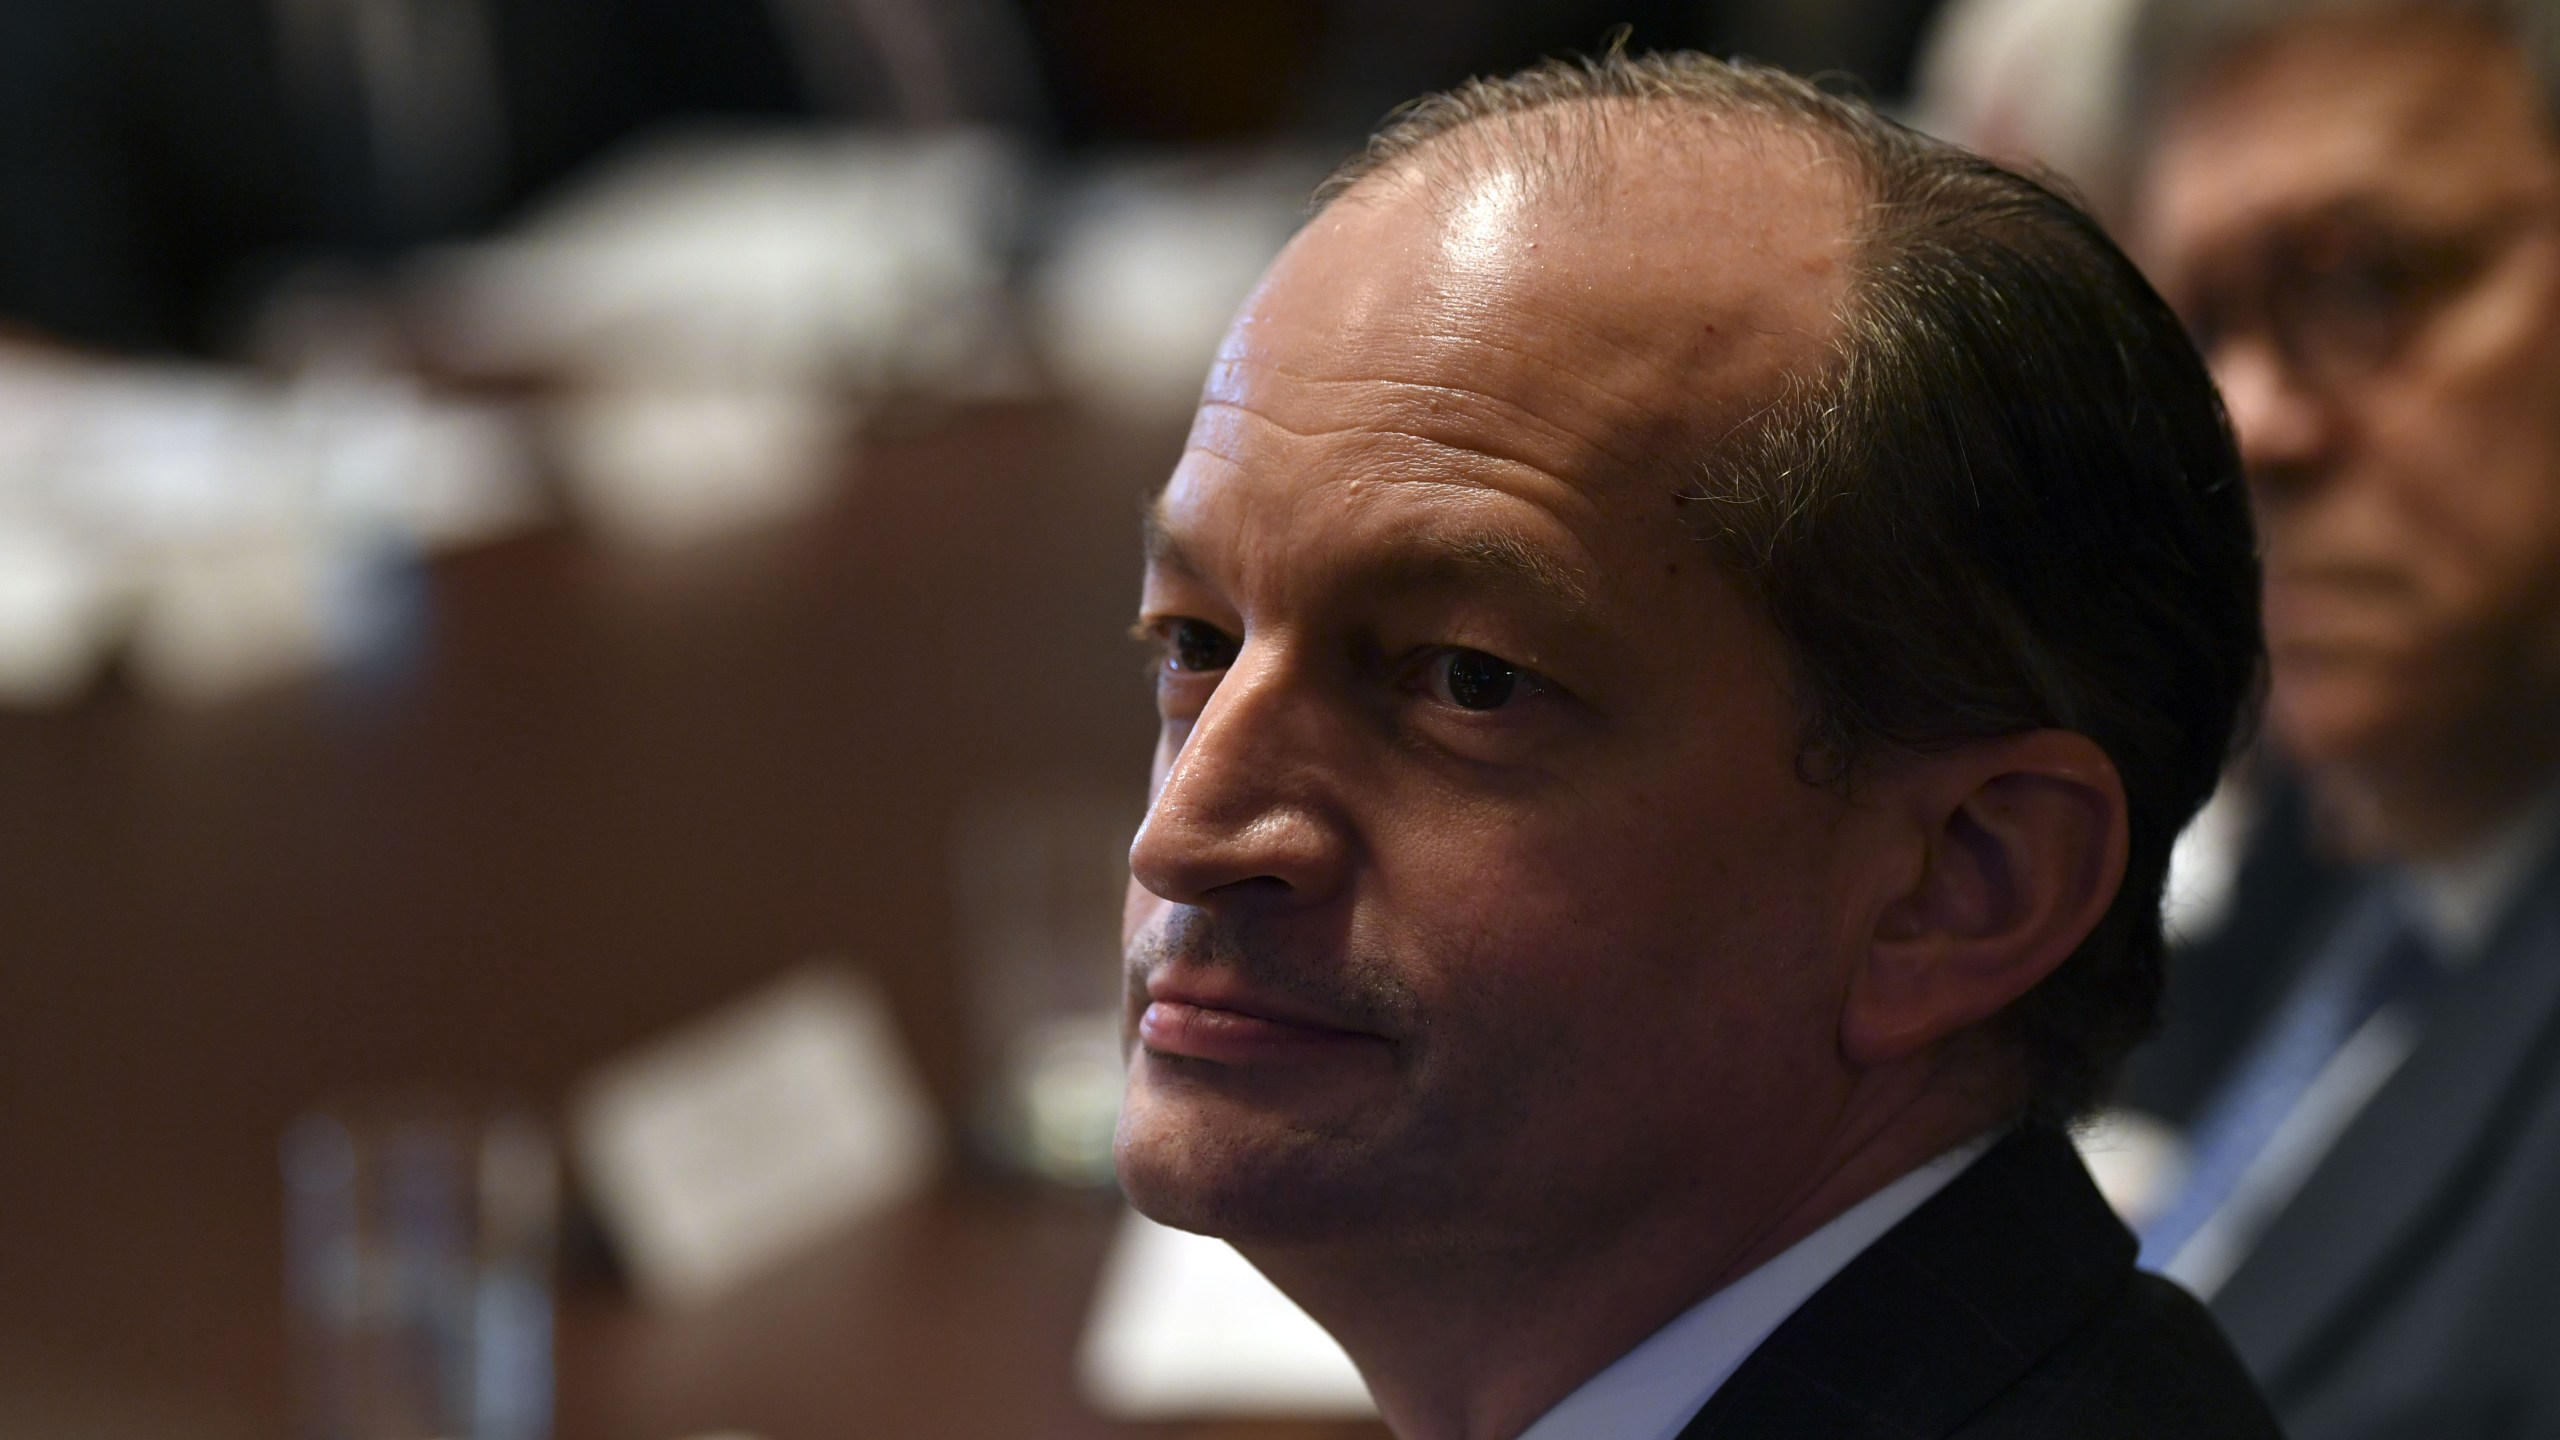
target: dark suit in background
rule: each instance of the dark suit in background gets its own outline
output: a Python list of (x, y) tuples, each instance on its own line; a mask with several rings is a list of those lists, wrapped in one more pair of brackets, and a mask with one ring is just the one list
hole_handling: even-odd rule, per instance
[(2371, 876), (2367, 870), (2326, 857), (2318, 844), (2307, 795), (2296, 779), (2271, 769), (2251, 782), (2259, 797), (2221, 923), (2198, 937), (2171, 937), (2165, 1026), (2130, 1057), (2119, 1088), (2119, 1103), (2182, 1128), (2191, 1125), (2221, 1080), (2318, 951), (2318, 947)]
[(2134, 1269), (2134, 1241), (2101, 1199), (2065, 1138), (2028, 1130), (2000, 1143), (1847, 1267), (1784, 1323), (1743, 1363), (1681, 1435), (1680, 1440), (1918, 1440), (1923, 1437), (2010, 1440), (2272, 1440), (2279, 1434), (2244, 1370), (2203, 1309), (2184, 1290)]
[[(2417, 1047), (2362, 1109), (2214, 1297), (2211, 1306), (2297, 1440), (2489, 1440), (2560, 1435), (2560, 853), (2545, 854), (2475, 958), (2450, 972), (2421, 1001)], [(2383, 872), (2330, 865), (2315, 856), (2299, 794), (2280, 789), (2248, 849), (2230, 922), (2205, 946), (2180, 956), (2173, 978), (2173, 1019), (2161, 1042), (2139, 1060), (2126, 1097), (2134, 1106), (2182, 1120), (2192, 1114), (2364, 886), (2388, 883)]]

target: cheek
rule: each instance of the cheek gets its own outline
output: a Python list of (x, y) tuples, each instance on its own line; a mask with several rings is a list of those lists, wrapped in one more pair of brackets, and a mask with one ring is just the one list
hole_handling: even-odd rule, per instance
[(1583, 794), (1576, 803), (1420, 836), (1379, 872), (1376, 915), (1395, 917), (1399, 951), (1440, 957), (1426, 983), (1444, 1005), (1486, 1014), (1531, 1016), (1536, 1034), (1519, 1042), (1650, 1064), (1665, 1051), (1729, 1053), (1819, 1024), (1826, 951), (1822, 835), (1803, 796), (1783, 805), (1728, 789), (1682, 797), (1660, 789), (1603, 803)]
[(1423, 1114), (1493, 1147), (1484, 1162), (1489, 1192), (1518, 1188), (1550, 1195), (1638, 1195), (1730, 1149), (1776, 1155), (1814, 1129), (1807, 1119), (1838, 1094), (1837, 1005), (1825, 963), (1816, 882), (1807, 868), (1784, 863), (1785, 839), (1697, 824), (1581, 833), (1557, 849), (1538, 842), (1564, 838), (1527, 827), (1485, 845), (1465, 900), (1432, 906), (1420, 927), (1399, 935), (1401, 953), (1432, 957), (1416, 988), (1433, 1024), (1412, 1081)]
[(2375, 406), (2368, 420), (2375, 461), (2389, 477), (2408, 545), (2424, 566), (2420, 580), (2449, 608), (2475, 613), (2508, 611), (2560, 561), (2560, 314), (2521, 313), (2501, 316), (2496, 331), (2442, 348), (2410, 383)]

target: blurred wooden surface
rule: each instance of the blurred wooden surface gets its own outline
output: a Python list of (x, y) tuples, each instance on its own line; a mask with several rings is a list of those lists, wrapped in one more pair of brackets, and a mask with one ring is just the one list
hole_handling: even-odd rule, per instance
[[(965, 1086), (961, 986), (954, 971), (947, 831), (974, 798), (1026, 786), (1141, 783), (1152, 722), (1125, 626), (1135, 599), (1136, 507), (1176, 447), (1030, 410), (964, 414), (871, 445), (844, 496), (811, 521), (667, 555), (628, 553), (558, 530), (437, 561), (423, 646), (409, 661), (194, 711), (147, 703), (113, 684), (67, 712), (0, 716), (0, 1401), (0, 1432), (66, 1440), (270, 1440), (285, 1433), (275, 1136), (290, 1116), (339, 1090), (424, 1079), (498, 1085), (553, 1103), (588, 1066), (816, 954), (848, 955), (881, 977), (936, 1095), (955, 1107)], [(728, 1428), (789, 1440), (842, 1436), (1377, 1435), (1374, 1426), (1129, 1431), (1089, 1416), (1074, 1399), (1070, 1363), (1113, 1213), (1090, 1198), (961, 1182), (700, 1313), (654, 1316), (609, 1287), (574, 1287), (563, 1305), (560, 1440), (665, 1440)]]

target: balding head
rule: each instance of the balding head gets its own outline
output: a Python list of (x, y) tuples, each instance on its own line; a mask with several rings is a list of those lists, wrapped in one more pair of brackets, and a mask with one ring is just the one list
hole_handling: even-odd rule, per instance
[[(1233, 1239), (1344, 1340), (1400, 1430), (1516, 1434), (1547, 1404), (1676, 1311), (1965, 1137), (2078, 1109), (2151, 1014), (2157, 987), (2159, 881), (2170, 838), (2213, 783), (2256, 652), (2251, 534), (2212, 391), (2173, 319), (2083, 216), (2042, 189), (1775, 74), (1675, 56), (1552, 68), (1424, 104), (1393, 128), (1277, 262), (1223, 346), (1182, 461), (1154, 508), (1139, 627), (1160, 649), (1155, 795), (1131, 856), (1127, 1020), (1133, 1050), (1117, 1154), (1128, 1195), (1151, 1216)], [(1413, 1316), (1536, 1313), (1567, 1289), (1605, 1298), (1606, 1316), (1519, 1353), (1414, 1343)]]
[[(2253, 537), (2216, 397), (2170, 312), (2092, 221), (2043, 186), (1912, 132), (1783, 72), (1686, 54), (1549, 65), (1500, 81), (1477, 81), (1407, 108), (1318, 192), (1319, 218), (1273, 280), (1339, 233), (1321, 283), (1355, 290), (1393, 262), (1427, 269), (1464, 314), (1528, 371), (1566, 368), (1545, 337), (1569, 326), (1591, 342), (1568, 379), (1614, 403), (1587, 445), (1654, 496), (1680, 495), (1684, 520), (1785, 641), (1809, 772), (1844, 780), (1878, 758), (2051, 725), (2091, 734), (2127, 774), (2133, 842), (2119, 904), (2082, 953), (2008, 1016), (2043, 1112), (2058, 1117), (2088, 1103), (2157, 1010), (2160, 891), (2173, 838), (2216, 781), (2237, 713), (2259, 670)], [(1427, 221), (1437, 237), (1427, 249), (1387, 245), (1375, 232), (1400, 215)], [(1516, 300), (1535, 276), (1562, 313)]]
[[(1839, 168), (1806, 142), (1712, 121), (1676, 129), (1604, 101), (1490, 120), (1428, 143), (1338, 194), (1289, 247), (1244, 311), (1208, 387), (1204, 425), (1248, 390), (1294, 425), (1341, 419), (1337, 408), (1361, 376), (1385, 381), (1357, 403), (1415, 432), (1456, 408), (1512, 425), (1516, 457), (1585, 487), (1652, 479), (1702, 461), (1714, 445), (1800, 380), (1824, 372), (1840, 341), (1859, 200)], [(1303, 393), (1279, 388), (1329, 368), (1340, 382)], [(1463, 356), (1464, 389), (1445, 372)]]

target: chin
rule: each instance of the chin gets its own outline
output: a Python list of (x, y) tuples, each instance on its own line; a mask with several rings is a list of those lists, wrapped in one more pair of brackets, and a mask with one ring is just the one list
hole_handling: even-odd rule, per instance
[(2269, 723), (2286, 756), (2312, 772), (2338, 768), (2356, 769), (2387, 762), (2427, 736), (2434, 718), (2415, 703), (2407, 683), (2391, 667), (2330, 662), (2305, 664), (2278, 662), (2269, 708)]
[(1299, 1243), (1336, 1238), (1377, 1209), (1357, 1180), (1357, 1160), (1339, 1153), (1339, 1142), (1256, 1115), (1215, 1113), (1226, 1108), (1181, 1098), (1151, 1097), (1133, 1089), (1116, 1131), (1114, 1158), (1121, 1187), (1132, 1208), (1161, 1224), (1239, 1243)]

